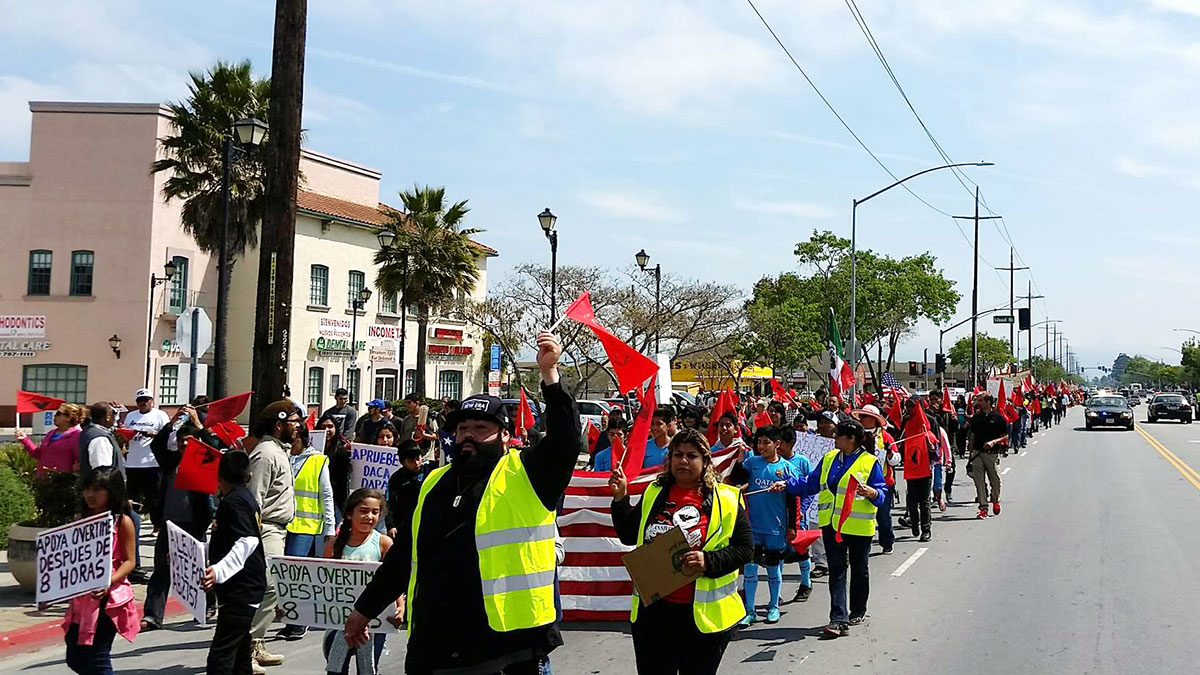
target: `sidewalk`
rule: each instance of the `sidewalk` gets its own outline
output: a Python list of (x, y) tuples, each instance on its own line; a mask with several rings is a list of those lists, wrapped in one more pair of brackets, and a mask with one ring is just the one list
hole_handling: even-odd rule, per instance
[[(6, 551), (0, 551), (0, 655), (36, 650), (49, 644), (62, 641), (63, 632), (60, 627), (67, 605), (64, 601), (42, 611), (37, 610), (33, 595), (22, 590), (9, 571)], [(139, 545), (143, 566), (148, 572), (153, 569), (154, 536), (148, 526), (143, 529)], [(186, 611), (173, 597), (167, 604), (166, 619)], [(133, 584), (135, 598), (140, 610), (146, 595), (146, 584)]]

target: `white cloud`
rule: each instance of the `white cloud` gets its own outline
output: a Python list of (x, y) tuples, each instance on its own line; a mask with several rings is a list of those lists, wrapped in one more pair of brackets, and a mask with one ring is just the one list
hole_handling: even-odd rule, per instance
[(310, 56), (317, 56), (352, 64), (393, 72), (412, 77), (427, 79), (460, 86), (497, 92), (510, 93), (516, 92), (514, 87), (503, 83), (467, 75), (460, 75), (424, 69), (405, 64), (382, 59), (367, 57), (339, 50), (308, 46), (305, 52)]
[(679, 210), (660, 204), (651, 196), (624, 191), (586, 190), (578, 194), (579, 201), (609, 216), (636, 221), (647, 222), (678, 223), (685, 221), (685, 215)]
[(1200, 16), (1200, 0), (1150, 0), (1150, 4), (1161, 10)]
[(1145, 178), (1166, 173), (1166, 170), (1162, 167), (1136, 158), (1128, 157), (1120, 157), (1115, 162), (1115, 168), (1120, 172), (1138, 178)]
[(829, 207), (821, 204), (810, 202), (780, 202), (752, 200), (737, 198), (734, 202), (734, 207), (740, 210), (756, 213), (789, 217), (810, 220), (828, 220), (837, 216), (837, 212)]

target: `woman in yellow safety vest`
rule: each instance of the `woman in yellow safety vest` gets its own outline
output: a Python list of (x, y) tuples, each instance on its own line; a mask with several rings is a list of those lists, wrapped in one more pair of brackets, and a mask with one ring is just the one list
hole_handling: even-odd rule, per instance
[[(840, 421), (835, 430), (835, 448), (823, 457), (819, 466), (805, 478), (797, 477), (775, 483), (770, 489), (802, 497), (818, 495), (818, 520), (828, 560), (831, 603), (830, 622), (823, 631), (823, 637), (834, 638), (847, 635), (851, 625), (859, 625), (865, 620), (869, 587), (869, 554), (876, 526), (876, 511), (885, 499), (890, 498), (882, 467), (872, 449), (866, 446), (867, 434), (861, 423), (853, 419)], [(849, 603), (847, 607), (847, 568), (849, 568)]]
[(677, 674), (684, 675), (716, 673), (734, 627), (746, 614), (738, 592), (738, 572), (753, 557), (753, 540), (748, 517), (739, 489), (721, 483), (714, 469), (711, 452), (702, 432), (687, 428), (672, 437), (662, 471), (646, 489), (637, 507), (630, 503), (627, 480), (620, 465), (614, 468), (609, 483), (613, 499), (611, 512), (614, 527), (623, 544), (640, 545), (679, 526), (692, 547), (682, 560), (683, 570), (698, 577), (696, 581), (645, 607), (634, 591), (631, 618), (637, 672), (647, 675)]

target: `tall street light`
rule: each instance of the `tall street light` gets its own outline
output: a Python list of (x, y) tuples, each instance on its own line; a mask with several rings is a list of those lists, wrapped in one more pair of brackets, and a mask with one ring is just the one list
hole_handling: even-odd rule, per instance
[[(653, 269), (655, 277), (655, 308), (654, 312), (655, 348), (656, 357), (660, 350), (660, 340), (661, 326), (660, 307), (661, 301), (660, 297), (661, 293), (661, 264), (656, 263)], [(635, 260), (642, 271), (649, 271), (647, 267), (650, 257), (643, 247), (635, 256)]]
[(538, 216), (539, 224), (550, 244), (551, 250), (551, 284), (550, 295), (551, 311), (550, 322), (552, 326), (557, 320), (556, 293), (556, 260), (558, 239), (555, 227), (557, 218), (547, 206)]
[(225, 135), (224, 142), (222, 189), (222, 221), (218, 265), (217, 316), (214, 353), (215, 375), (214, 392), (217, 398), (226, 397), (228, 380), (226, 350), (228, 315), (228, 299), (230, 279), (228, 240), (230, 223), (231, 176), (235, 153), (247, 153), (241, 148), (253, 148), (259, 146), (266, 137), (268, 129), (266, 123), (252, 117), (236, 121)]
[[(862, 199), (852, 200), (852, 223), (851, 256), (852, 275), (851, 280), (851, 300), (850, 332), (851, 354), (851, 372), (855, 374), (857, 367), (856, 312), (856, 291), (857, 283), (856, 260), (856, 212), (857, 206), (909, 180), (927, 173), (947, 169), (966, 166), (976, 166), (981, 167), (994, 165), (994, 163), (982, 161), (978, 162), (953, 163), (926, 169), (902, 178)], [(978, 307), (972, 307), (972, 315), (978, 311)]]
[(372, 291), (368, 287), (364, 286), (359, 290), (356, 298), (352, 298), (352, 337), (350, 347), (350, 355), (349, 371), (354, 373), (353, 381), (355, 385), (355, 392), (356, 398), (361, 396), (361, 381), (357, 371), (359, 370), (357, 360), (358, 352), (356, 342), (356, 323), (358, 314), (363, 308), (372, 295)]
[(144, 379), (144, 387), (149, 389), (150, 379), (151, 342), (155, 317), (153, 304), (154, 288), (159, 285), (167, 283), (176, 273), (177, 267), (172, 258), (163, 265), (164, 276), (160, 278), (151, 273), (149, 288), (149, 309), (147, 327), (147, 334), (146, 357)]
[[(400, 389), (402, 394), (408, 394), (405, 390), (406, 372), (405, 356), (406, 336), (406, 308), (405, 297), (407, 285), (407, 270), (408, 258), (406, 250), (401, 262), (401, 291), (398, 300), (400, 304), (400, 328), (399, 351), (398, 359), (400, 364)], [(396, 233), (385, 227), (376, 234), (380, 249), (386, 254), (390, 253), (397, 238)]]

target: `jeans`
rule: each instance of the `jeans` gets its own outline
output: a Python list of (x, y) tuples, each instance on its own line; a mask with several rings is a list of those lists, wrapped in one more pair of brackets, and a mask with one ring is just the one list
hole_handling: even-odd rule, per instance
[(638, 620), (631, 626), (637, 672), (641, 675), (716, 675), (733, 630), (702, 634), (695, 625), (692, 603), (674, 603), (661, 600), (639, 609)]
[(78, 645), (78, 624), (71, 624), (65, 636), (66, 654), (66, 665), (74, 672), (83, 675), (110, 675), (114, 672), (111, 661), (111, 650), (116, 631), (114, 624), (102, 609), (100, 615), (92, 645)]
[[(830, 622), (835, 623), (847, 622), (850, 617), (865, 616), (869, 591), (869, 555), (872, 537), (842, 534), (842, 543), (837, 542), (835, 532), (832, 526), (826, 526), (821, 529), (828, 558), (829, 568), (829, 589), (831, 601)], [(849, 586), (849, 607), (847, 607), (847, 586)]]
[(932, 479), (933, 480), (932, 487), (935, 496), (939, 495), (943, 488), (944, 476), (944, 468), (941, 464), (937, 464), (932, 467), (933, 474)]
[(878, 541), (881, 547), (885, 549), (889, 549), (893, 547), (895, 538), (893, 526), (892, 513), (893, 499), (890, 493), (885, 500), (883, 505), (878, 508), (876, 516)]
[(325, 543), (325, 537), (321, 535), (307, 534), (302, 534), (287, 532), (285, 538), (284, 555), (290, 556), (311, 557), (321, 558)]
[[(143, 618), (149, 623), (161, 627), (171, 586), (170, 562), (168, 529), (165, 525), (160, 529), (156, 538), (154, 550), (154, 569), (147, 586), (146, 599), (143, 608)], [(176, 525), (201, 542), (205, 541), (206, 526), (192, 523), (177, 523)], [(214, 606), (214, 596), (210, 591), (207, 595), (207, 607)]]
[[(323, 653), (327, 662), (327, 672), (332, 673), (340, 673), (340, 675), (347, 675), (353, 658), (348, 659), (340, 671), (333, 670), (329, 670), (328, 658), (334, 639), (344, 639), (342, 631), (326, 631), (323, 640)], [(371, 636), (373, 643), (374, 661), (378, 673), (381, 657), (385, 647), (386, 635), (382, 633), (373, 633)], [(369, 675), (364, 673), (359, 675)]]
[(252, 671), (251, 659), (252, 643), (250, 632), (251, 625), (255, 615), (255, 607), (230, 602), (221, 604), (218, 613), (216, 625), (207, 659), (207, 675), (250, 675)]
[[(278, 599), (274, 578), (268, 566), (266, 573), (266, 588), (260, 605), (254, 617), (251, 631), (253, 640), (263, 640), (269, 627), (275, 619), (275, 610)], [(284, 526), (273, 523), (264, 522), (261, 526), (261, 537), (264, 556), (278, 556), (284, 554), (286, 533)]]
[(909, 523), (914, 532), (927, 533), (931, 531), (930, 493), (932, 477), (906, 479), (906, 512)]

